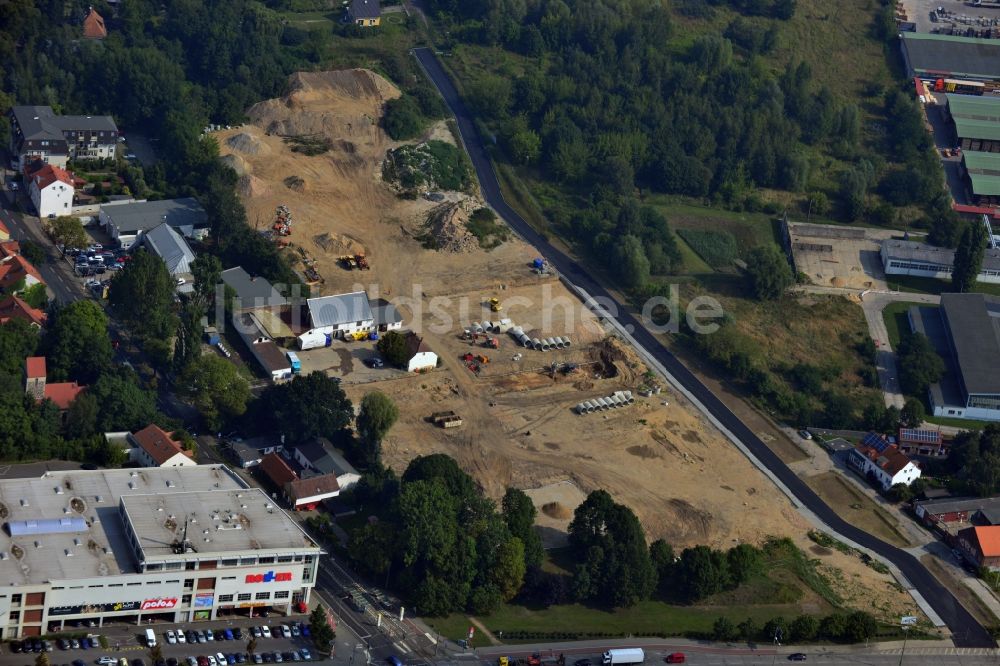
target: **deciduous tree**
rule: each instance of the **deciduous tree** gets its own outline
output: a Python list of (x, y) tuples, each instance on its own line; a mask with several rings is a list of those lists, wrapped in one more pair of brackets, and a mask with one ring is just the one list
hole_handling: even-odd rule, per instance
[(786, 259), (779, 249), (770, 245), (764, 245), (753, 248), (749, 253), (746, 262), (747, 266), (746, 270), (751, 284), (751, 289), (758, 300), (773, 300), (779, 298), (794, 281), (790, 267)]
[(380, 462), (382, 440), (399, 417), (399, 410), (393, 401), (381, 391), (374, 391), (365, 395), (362, 399), (359, 413), (356, 420), (356, 427), (360, 444), (358, 448), (358, 462), (367, 468)]
[(972, 223), (966, 225), (955, 252), (952, 279), (952, 286), (955, 291), (961, 293), (971, 291), (975, 285), (982, 265), (988, 238), (986, 227), (982, 224)]
[(245, 413), (247, 403), (251, 396), (248, 382), (239, 372), (234, 364), (215, 354), (206, 354), (193, 359), (178, 377), (176, 386), (179, 394), (191, 400), (211, 431), (217, 431), (227, 420)]
[(531, 499), (522, 490), (515, 488), (508, 488), (501, 502), (503, 517), (511, 534), (524, 544), (524, 560), (527, 567), (536, 567), (541, 566), (544, 554), (540, 537), (534, 527), (537, 511)]
[(47, 222), (47, 231), (54, 243), (62, 246), (61, 253), (64, 257), (67, 250), (74, 247), (83, 249), (88, 243), (88, 237), (79, 218), (68, 216), (60, 216)]
[(102, 308), (93, 300), (76, 301), (57, 311), (47, 331), (44, 346), (47, 357), (47, 368), (50, 380), (61, 380), (72, 379), (85, 384), (95, 381), (109, 365), (112, 355), (111, 343), (108, 334), (108, 320)]

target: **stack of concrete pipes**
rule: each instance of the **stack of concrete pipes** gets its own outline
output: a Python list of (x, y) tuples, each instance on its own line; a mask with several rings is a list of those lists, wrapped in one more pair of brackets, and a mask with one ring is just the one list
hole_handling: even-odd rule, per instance
[(473, 322), (467, 330), (472, 333), (480, 334), (493, 332), (500, 333), (506, 332), (510, 330), (513, 324), (510, 319), (502, 319), (496, 322), (491, 321)]
[(570, 347), (572, 343), (567, 337), (552, 337), (543, 339), (537, 338), (532, 338), (526, 334), (520, 326), (512, 326), (507, 332), (520, 344), (524, 347), (540, 351), (560, 350)]
[(582, 415), (591, 413), (595, 411), (605, 411), (633, 404), (635, 400), (632, 395), (632, 391), (617, 391), (613, 394), (606, 397), (597, 398), (585, 401), (578, 404), (574, 408), (577, 413)]

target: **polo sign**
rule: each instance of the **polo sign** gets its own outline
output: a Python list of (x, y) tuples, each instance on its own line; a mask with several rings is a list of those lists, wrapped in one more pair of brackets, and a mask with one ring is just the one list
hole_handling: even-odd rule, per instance
[(175, 597), (173, 598), (166, 598), (148, 599), (142, 602), (141, 606), (141, 610), (160, 610), (171, 609), (175, 607), (179, 599)]
[(245, 577), (245, 582), (249, 584), (255, 583), (288, 582), (292, 581), (292, 572), (278, 572), (270, 571), (264, 574), (250, 574)]

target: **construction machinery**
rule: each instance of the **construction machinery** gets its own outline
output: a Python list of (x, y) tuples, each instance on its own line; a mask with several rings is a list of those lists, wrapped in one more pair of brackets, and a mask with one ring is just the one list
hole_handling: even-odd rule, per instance
[(498, 338), (493, 338), (487, 337), (484, 339), (483, 346), (492, 349), (499, 349), (500, 347)]
[(291, 233), (292, 221), (292, 217), (287, 206), (283, 205), (279, 205), (276, 209), (275, 216), (275, 220), (272, 226), (273, 231), (280, 236), (289, 236)]
[(487, 365), (490, 361), (489, 357), (481, 354), (480, 354), (475, 357), (476, 361), (482, 365)]
[(488, 302), (490, 307), (491, 312), (500, 312), (503, 308), (500, 299), (496, 297), (491, 297)]
[(352, 270), (358, 267), (357, 258), (353, 255), (345, 255), (338, 258), (338, 262), (347, 270)]
[(369, 270), (370, 266), (364, 254), (355, 254), (354, 257), (357, 268), (361, 270)]
[(351, 339), (357, 341), (361, 341), (365, 340), (369, 338), (369, 331), (357, 331), (350, 334)]

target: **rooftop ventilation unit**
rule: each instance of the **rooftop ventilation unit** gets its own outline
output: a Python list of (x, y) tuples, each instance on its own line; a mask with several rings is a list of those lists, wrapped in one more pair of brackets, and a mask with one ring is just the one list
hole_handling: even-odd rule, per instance
[(37, 535), (82, 532), (86, 532), (88, 528), (85, 519), (77, 517), (78, 518), (66, 518), (10, 521), (6, 524), (12, 537), (31, 535)]
[(57, 495), (62, 495), (63, 493), (63, 489), (61, 486), (57, 486), (54, 490)]

